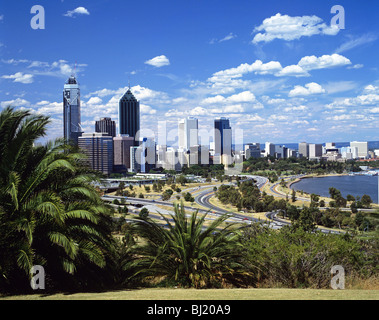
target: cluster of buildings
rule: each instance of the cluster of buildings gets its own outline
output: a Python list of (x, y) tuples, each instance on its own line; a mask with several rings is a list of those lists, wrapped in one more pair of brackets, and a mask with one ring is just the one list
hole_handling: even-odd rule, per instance
[(147, 173), (152, 169), (162, 168), (168, 170), (181, 171), (183, 167), (200, 164), (204, 165), (217, 164), (229, 165), (236, 161), (240, 162), (247, 159), (271, 156), (277, 159), (295, 157), (304, 157), (311, 160), (344, 161), (348, 160), (376, 158), (379, 154), (379, 149), (373, 152), (368, 150), (368, 142), (351, 142), (349, 147), (336, 148), (336, 143), (316, 144), (301, 142), (296, 149), (268, 142), (263, 145), (256, 143), (242, 144), (238, 150), (232, 147), (232, 129), (228, 118), (215, 119), (211, 133), (204, 130), (199, 130), (198, 119), (191, 117), (178, 120), (177, 143), (173, 146), (168, 146), (164, 136), (163, 143), (157, 144), (154, 138), (148, 137), (140, 137), (140, 104), (129, 88), (119, 101), (119, 133), (116, 135), (116, 122), (106, 116), (95, 122), (95, 131), (90, 133), (84, 133), (81, 127), (80, 102), (80, 90), (79, 85), (75, 77), (71, 76), (64, 86), (63, 98), (64, 120), (64, 136), (67, 141), (78, 146), (87, 154), (89, 164), (92, 168), (105, 174), (130, 172)]
[(63, 98), (64, 126), (64, 139), (77, 146), (87, 154), (89, 164), (94, 170), (98, 170), (107, 175), (114, 173), (134, 172), (147, 173), (152, 169), (157, 168), (179, 171), (185, 166), (189, 166), (197, 164), (221, 164), (228, 165), (233, 162), (232, 151), (232, 131), (229, 120), (225, 118), (214, 119), (213, 141), (209, 143), (209, 133), (199, 130), (198, 119), (189, 117), (178, 121), (178, 137), (177, 146), (173, 147), (166, 144), (157, 144), (154, 138), (148, 137), (140, 137), (140, 104), (129, 88), (119, 101), (119, 133), (116, 135), (116, 122), (107, 116), (95, 122), (95, 132), (84, 133), (81, 126), (80, 105), (80, 90), (79, 85), (75, 77), (71, 76), (64, 86)]
[(326, 143), (324, 147), (322, 144), (309, 144), (305, 142), (299, 143), (299, 155), (305, 157), (311, 160), (316, 160), (339, 161), (344, 162), (348, 160), (357, 160), (374, 159), (377, 157), (373, 151), (369, 151), (368, 142), (360, 141), (354, 141), (349, 143), (351, 144), (345, 147), (337, 148), (335, 143)]

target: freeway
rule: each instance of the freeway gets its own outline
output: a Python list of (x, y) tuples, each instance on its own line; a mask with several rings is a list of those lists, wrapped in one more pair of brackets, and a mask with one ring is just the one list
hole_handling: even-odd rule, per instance
[[(187, 206), (183, 207), (189, 211), (193, 211), (197, 210), (201, 213), (207, 213), (208, 215), (207, 219), (215, 219), (208, 216), (219, 216), (225, 214), (229, 214), (231, 217), (226, 221), (244, 223), (249, 224), (253, 222), (258, 222), (268, 226), (269, 228), (278, 229), (285, 225), (290, 225), (290, 222), (277, 218), (278, 211), (268, 212), (264, 215), (269, 219), (268, 223), (261, 220), (260, 219), (247, 216), (241, 213), (234, 213), (214, 205), (210, 203), (210, 199), (214, 194), (214, 185), (202, 186), (192, 188), (196, 204), (208, 209), (195, 208)], [(106, 201), (111, 201), (114, 199), (124, 199), (131, 203), (150, 205), (154, 205), (156, 204), (168, 206), (173, 206), (172, 202), (160, 200), (152, 200), (143, 198), (139, 198), (105, 195), (101, 198)], [(247, 179), (253, 179), (260, 190), (268, 183), (268, 179), (264, 177), (251, 175), (245, 175), (241, 176)], [(320, 227), (317, 228), (324, 233), (339, 233), (338, 231), (325, 229)], [(150, 214), (149, 214), (152, 218), (163, 219), (162, 217)]]
[[(109, 202), (115, 200), (113, 199), (117, 199), (119, 200), (124, 199), (133, 204), (156, 205), (156, 204), (168, 206), (173, 206), (173, 203), (168, 201), (156, 200), (152, 200), (141, 198), (136, 198), (119, 196), (103, 195), (102, 199)], [(198, 210), (198, 212), (202, 213), (206, 213), (209, 215), (205, 218), (208, 220), (213, 220), (215, 219), (210, 216), (219, 216), (225, 213), (226, 212), (219, 212), (202, 209), (199, 209), (187, 206), (184, 206), (185, 210), (190, 211), (194, 211)], [(242, 218), (238, 217), (231, 216), (225, 221), (234, 222), (240, 222)], [(160, 216), (149, 213), (149, 216), (154, 218), (163, 220), (164, 219)], [(163, 211), (163, 209), (159, 208), (160, 209), (156, 211)]]

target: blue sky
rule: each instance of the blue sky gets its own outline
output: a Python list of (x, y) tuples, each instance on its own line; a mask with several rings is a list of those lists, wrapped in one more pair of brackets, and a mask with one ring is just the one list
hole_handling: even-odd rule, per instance
[[(233, 128), (243, 129), (245, 142), (320, 142), (362, 140), (366, 141), (379, 140), (377, 127), (379, 115), (379, 1), (374, 1), (269, 1), (172, 0), (154, 1), (90, 0), (67, 1), (54, 0), (33, 2), (25, 0), (2, 0), (0, 4), (0, 109), (10, 104), (18, 108), (29, 108), (52, 117), (48, 138), (62, 137), (62, 92), (64, 83), (74, 68), (81, 87), (82, 103), (82, 125), (86, 132), (94, 132), (94, 121), (107, 115), (117, 120), (118, 100), (127, 89), (129, 80), (134, 93), (141, 103), (141, 129), (156, 132), (160, 121), (166, 121), (168, 130), (176, 130), (178, 119), (188, 116), (197, 116), (201, 128), (211, 131), (214, 118), (224, 116), (229, 118)], [(33, 30), (29, 24), (33, 16), (29, 11), (35, 3), (45, 8), (45, 29)], [(331, 8), (336, 4), (342, 5), (345, 12), (345, 30), (331, 25)]]

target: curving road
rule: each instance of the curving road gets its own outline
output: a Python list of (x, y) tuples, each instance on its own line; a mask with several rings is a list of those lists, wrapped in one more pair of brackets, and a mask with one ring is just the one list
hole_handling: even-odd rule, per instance
[[(210, 203), (210, 198), (214, 196), (214, 189), (215, 185), (210, 186), (202, 186), (193, 188), (195, 192), (195, 202), (206, 209), (198, 209), (188, 206), (184, 206), (185, 209), (191, 211), (198, 210), (199, 212), (206, 213), (209, 215), (219, 216), (225, 214), (230, 214), (231, 216), (227, 221), (245, 223), (249, 224), (253, 222), (259, 222), (273, 229), (278, 229), (285, 225), (290, 225), (290, 222), (277, 218), (278, 211), (265, 213), (265, 216), (271, 221), (269, 222), (263, 221), (258, 218), (249, 217), (241, 213), (234, 213)], [(101, 198), (106, 201), (110, 201), (114, 199), (125, 199), (131, 203), (136, 203), (153, 205), (156, 204), (173, 206), (172, 202), (160, 200), (152, 200), (146, 199), (106, 195)], [(242, 177), (255, 180), (257, 185), (260, 190), (268, 183), (268, 179), (265, 177), (250, 175), (243, 175)], [(318, 228), (321, 232), (328, 233), (341, 233), (337, 231), (324, 229), (325, 228)], [(275, 185), (270, 187), (270, 190), (279, 196), (283, 196), (272, 189)], [(162, 219), (160, 216), (154, 216), (155, 218)]]

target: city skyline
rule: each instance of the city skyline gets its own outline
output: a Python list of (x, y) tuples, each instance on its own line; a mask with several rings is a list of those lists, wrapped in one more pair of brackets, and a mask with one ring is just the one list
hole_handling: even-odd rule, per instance
[[(341, 1), (345, 14), (345, 29), (336, 29), (331, 25), (333, 1), (326, 1), (315, 6), (298, 1), (270, 1), (256, 9), (254, 3), (204, 1), (194, 8), (188, 3), (153, 3), (144, 7), (143, 15), (131, 16), (127, 23), (122, 19), (126, 8), (134, 12), (141, 12), (141, 4), (118, 1), (39, 2), (45, 9), (46, 21), (45, 30), (33, 30), (30, 26), (30, 2), (21, 1), (0, 6), (0, 66), (0, 108), (10, 105), (28, 108), (53, 117), (46, 139), (61, 137), (63, 124), (61, 94), (62, 83), (74, 72), (81, 88), (81, 112), (83, 132), (93, 132), (95, 121), (108, 116), (118, 123), (118, 101), (129, 87), (141, 105), (141, 127), (157, 132), (158, 121), (167, 121), (167, 130), (177, 128), (178, 120), (192, 116), (199, 120), (199, 129), (213, 129), (213, 119), (224, 117), (229, 118), (233, 128), (243, 128), (245, 143), (269, 141), (280, 144), (305, 141), (312, 143), (379, 140), (375, 131), (379, 113), (379, 62), (376, 58), (379, 47), (377, 37), (379, 26), (376, 15), (378, 4), (357, 3), (353, 1)], [(66, 46), (65, 34), (76, 33)], [(80, 7), (87, 10), (73, 10)]]

